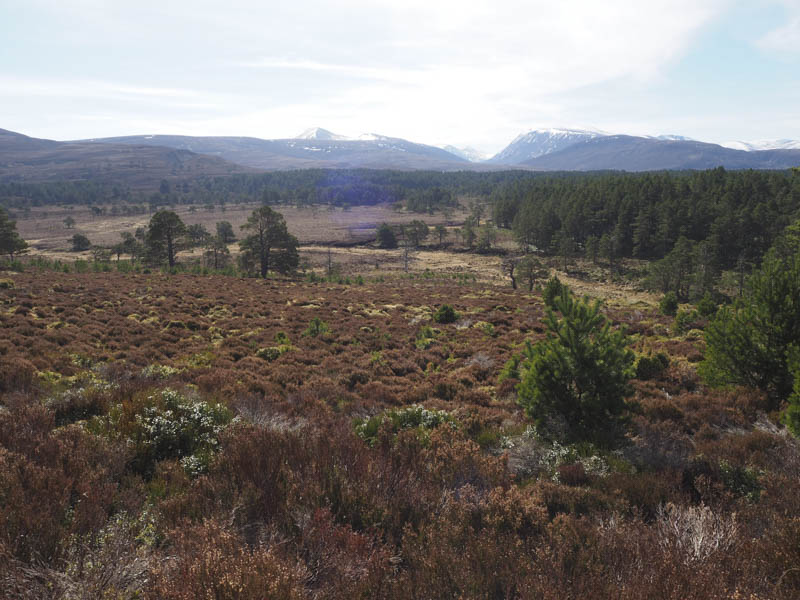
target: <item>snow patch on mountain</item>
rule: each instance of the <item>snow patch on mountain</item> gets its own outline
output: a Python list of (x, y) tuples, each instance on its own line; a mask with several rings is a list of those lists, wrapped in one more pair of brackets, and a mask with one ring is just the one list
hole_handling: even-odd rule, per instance
[(373, 133), (364, 133), (360, 135), (356, 138), (360, 141), (384, 141), (390, 139), (388, 137)]
[(333, 133), (325, 129), (318, 127), (314, 127), (306, 130), (295, 138), (293, 139), (323, 140), (348, 140), (349, 137)]
[(646, 136), (649, 137), (653, 137), (653, 139), (664, 141), (695, 141), (694, 139), (689, 137), (675, 134), (664, 134), (656, 136)]
[(739, 141), (722, 142), (718, 145), (732, 149), (748, 151), (777, 150), (795, 150), (800, 149), (800, 140), (782, 139), (776, 140)]

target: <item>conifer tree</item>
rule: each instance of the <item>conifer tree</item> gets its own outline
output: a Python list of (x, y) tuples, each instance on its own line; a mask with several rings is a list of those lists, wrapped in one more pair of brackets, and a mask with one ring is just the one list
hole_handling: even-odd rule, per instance
[(599, 302), (590, 303), (587, 298), (576, 299), (565, 285), (555, 303), (556, 309), (561, 312), (563, 318), (558, 319), (554, 310), (548, 310), (545, 322), (549, 331), (546, 339), (533, 346), (526, 362), (521, 365), (521, 381), (518, 387), (518, 401), (539, 426), (546, 426), (554, 421), (561, 421), (567, 441), (589, 441), (603, 445), (610, 445), (620, 433), (625, 417), (626, 405), (625, 398), (629, 391), (628, 381), (632, 378), (634, 355), (627, 347), (626, 336), (621, 330), (612, 330), (609, 321), (599, 311)]

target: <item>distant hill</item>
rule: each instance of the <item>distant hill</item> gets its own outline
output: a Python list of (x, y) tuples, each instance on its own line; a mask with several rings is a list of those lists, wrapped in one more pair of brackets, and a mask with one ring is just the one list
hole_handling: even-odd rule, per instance
[(535, 158), (563, 150), (575, 144), (606, 135), (602, 132), (589, 130), (552, 128), (533, 130), (519, 135), (504, 149), (488, 160), (488, 162), (500, 165), (518, 165)]
[(376, 134), (366, 134), (357, 139), (344, 139), (328, 131), (317, 128), (303, 133), (301, 138), (279, 139), (270, 140), (248, 137), (199, 137), (166, 135), (136, 136), (96, 139), (83, 141), (98, 144), (130, 144), (166, 147), (188, 150), (197, 153), (216, 156), (235, 163), (258, 169), (274, 170), (304, 168), (357, 168), (459, 170), (471, 167), (466, 159), (439, 148)]
[(610, 170), (640, 171), (663, 170), (706, 169), (722, 166), (729, 169), (783, 169), (800, 165), (800, 150), (771, 150), (746, 152), (703, 142), (680, 140), (667, 140), (621, 135), (613, 135), (593, 138), (573, 144), (565, 149), (525, 161), (524, 166), (538, 170), (564, 170), (577, 171)]
[[(475, 170), (525, 169), (551, 171), (562, 170), (617, 170), (632, 171), (706, 169), (721, 166), (730, 169), (782, 169), (800, 165), (800, 149), (741, 150), (692, 140), (676, 135), (649, 137), (614, 135), (592, 130), (562, 129), (533, 130), (519, 136), (502, 151), (487, 161), (481, 161), (475, 153), (449, 146), (445, 149), (372, 133), (349, 139), (320, 128), (312, 128), (296, 138), (270, 140), (251, 137), (203, 137), (160, 135), (143, 135), (62, 142), (32, 138), (15, 132), (0, 130), (0, 182), (41, 182), (63, 180), (88, 180), (123, 184), (135, 189), (150, 189), (162, 179), (225, 175), (244, 172), (316, 168), (454, 171)], [(792, 144), (784, 140), (782, 148), (792, 148)]]
[(111, 182), (124, 184), (134, 189), (146, 189), (157, 187), (161, 179), (183, 178), (204, 175), (224, 175), (251, 170), (216, 157), (206, 156), (184, 150), (146, 145), (124, 144), (98, 144), (86, 142), (62, 142), (33, 138), (17, 133), (0, 129), (0, 182), (33, 182), (90, 180)]
[(471, 147), (467, 147), (461, 148), (450, 145), (446, 145), (442, 148), (448, 152), (473, 163), (481, 163), (486, 161), (487, 157), (481, 152)]

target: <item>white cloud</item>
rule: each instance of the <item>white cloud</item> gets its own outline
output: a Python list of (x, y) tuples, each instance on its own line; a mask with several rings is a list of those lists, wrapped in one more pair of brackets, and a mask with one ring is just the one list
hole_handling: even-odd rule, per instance
[[(29, 0), (38, 14), (37, 28), (21, 42), (58, 48), (36, 63), (37, 47), (23, 48), (15, 55), (30, 57), (1, 69), (18, 78), (12, 93), (51, 94), (56, 104), (60, 97), (92, 97), (102, 108), (99, 113), (117, 115), (115, 135), (122, 126), (146, 122), (158, 127), (157, 105), (192, 108), (186, 116), (171, 114), (161, 120), (164, 133), (246, 134), (267, 137), (290, 135), (315, 124), (352, 135), (368, 130), (434, 143), (470, 144), (491, 152), (534, 124), (576, 121), (561, 99), (592, 86), (625, 79), (647, 85), (688, 50), (701, 28), (723, 10), (726, 0), (561, 0), (470, 0), (345, 0), (334, 4), (324, 0), (271, 3), (233, 0), (221, 6), (216, 1), (169, 2), (146, 0), (130, 3), (83, 0), (68, 3)], [(63, 71), (74, 73), (80, 64), (80, 79), (55, 74), (63, 61)], [(104, 121), (98, 121), (94, 136), (104, 135)], [(11, 93), (0, 79), (0, 99)]]
[(759, 45), (764, 49), (776, 51), (783, 53), (800, 53), (800, 15), (790, 20), (786, 25), (771, 31), (759, 40)]
[(773, 0), (770, 4), (778, 4), (783, 7), (785, 14), (785, 23), (763, 35), (756, 43), (761, 49), (786, 54), (791, 54), (800, 53), (800, 0)]

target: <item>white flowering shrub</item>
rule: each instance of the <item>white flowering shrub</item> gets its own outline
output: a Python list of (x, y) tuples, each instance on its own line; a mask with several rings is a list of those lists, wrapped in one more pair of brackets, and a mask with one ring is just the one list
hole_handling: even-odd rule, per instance
[(454, 426), (454, 420), (447, 411), (429, 410), (420, 405), (414, 405), (399, 409), (393, 409), (365, 420), (357, 420), (355, 425), (356, 433), (363, 439), (371, 443), (375, 440), (379, 429), (384, 422), (390, 423), (393, 433), (403, 429), (417, 429), (421, 432), (433, 429), (444, 423)]
[(585, 455), (585, 447), (583, 453), (579, 451), (578, 446), (573, 444), (562, 444), (555, 440), (544, 439), (537, 432), (535, 428), (529, 426), (521, 435), (504, 438), (501, 442), (500, 447), (508, 451), (509, 461), (509, 469), (518, 475), (523, 477), (541, 474), (547, 475), (558, 483), (559, 477), (559, 466), (580, 463), (587, 475), (593, 475), (601, 477), (608, 475), (611, 469), (605, 458), (597, 454)]
[(179, 459), (189, 475), (196, 475), (205, 471), (218, 448), (220, 434), (232, 421), (232, 413), (223, 405), (192, 398), (177, 390), (166, 388), (124, 405), (118, 404), (112, 407), (106, 416), (96, 417), (89, 425), (89, 429), (95, 433), (116, 439), (126, 440), (133, 452), (132, 468), (146, 477), (151, 475), (157, 462), (166, 459)]
[(218, 438), (221, 431), (233, 420), (229, 410), (221, 404), (209, 404), (202, 401), (189, 399), (176, 390), (168, 388), (161, 391), (158, 398), (152, 397), (153, 405), (145, 408), (142, 413), (136, 415), (135, 443), (139, 454), (150, 463), (169, 458), (178, 458), (190, 474), (196, 474), (204, 471), (219, 443)]

